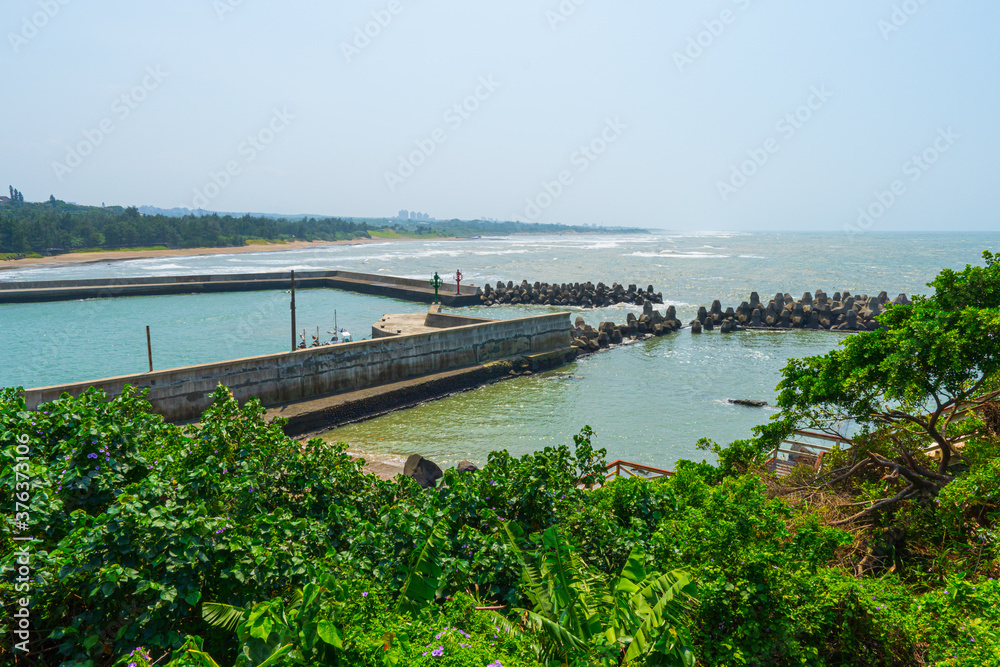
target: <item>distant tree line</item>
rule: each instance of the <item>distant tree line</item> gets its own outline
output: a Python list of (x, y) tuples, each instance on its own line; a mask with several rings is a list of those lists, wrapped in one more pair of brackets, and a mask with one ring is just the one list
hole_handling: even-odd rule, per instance
[(390, 219), (354, 219), (304, 217), (300, 219), (224, 214), (174, 216), (159, 214), (143, 214), (134, 206), (89, 207), (68, 203), (51, 196), (46, 202), (25, 202), (22, 193), (11, 186), (9, 199), (0, 197), (0, 254), (15, 255), (27, 253), (51, 254), (88, 249), (112, 249), (160, 246), (179, 248), (242, 246), (251, 240), (278, 241), (327, 241), (370, 238), (369, 230), (404, 230), (410, 233), (462, 237), (524, 233), (634, 233), (647, 231), (639, 228), (611, 228), (518, 222), (452, 220), (410, 224)]
[(25, 203), (19, 192), (11, 188), (12, 198), (0, 207), (0, 253), (47, 253), (86, 249), (112, 249), (134, 247), (164, 246), (177, 248), (243, 246), (248, 240), (257, 239), (271, 241), (294, 240), (341, 240), (369, 236), (365, 225), (334, 218), (291, 220), (247, 216), (239, 217), (224, 215), (171, 217), (160, 215), (141, 215), (136, 207), (86, 207), (65, 203), (52, 197), (45, 203)]

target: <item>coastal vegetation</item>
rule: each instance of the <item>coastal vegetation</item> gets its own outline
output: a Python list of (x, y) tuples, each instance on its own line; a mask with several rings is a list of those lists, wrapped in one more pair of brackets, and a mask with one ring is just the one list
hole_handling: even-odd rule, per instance
[[(27, 645), (36, 664), (83, 666), (448, 665), (499, 667), (538, 665), (982, 665), (1000, 662), (1000, 474), (1000, 411), (993, 392), (1000, 387), (1000, 264), (987, 252), (984, 266), (942, 272), (931, 284), (933, 294), (887, 308), (878, 318), (887, 328), (853, 335), (830, 354), (788, 363), (779, 390), (780, 413), (748, 439), (724, 445), (703, 441), (718, 462), (679, 461), (670, 478), (604, 480), (606, 461), (596, 433), (586, 427), (567, 444), (520, 457), (494, 451), (477, 471), (447, 470), (437, 487), (425, 490), (407, 476), (381, 481), (346, 453), (346, 446), (289, 439), (255, 400), (240, 406), (224, 386), (196, 425), (167, 425), (135, 389), (111, 399), (94, 390), (27, 411), (19, 390), (0, 390), (0, 472), (6, 527), (0, 538), (0, 565), (11, 574), (27, 559), (27, 581), (7, 573), (0, 585), (5, 602), (0, 623), (14, 629), (21, 598), (28, 617)], [(857, 422), (854, 445), (779, 478), (767, 471), (768, 453), (796, 427), (838, 429), (845, 418)], [(0, 662), (10, 663), (17, 638), (0, 646)]]
[(190, 213), (182, 215), (144, 214), (136, 207), (106, 206), (96, 207), (71, 204), (53, 198), (41, 203), (25, 202), (21, 193), (11, 188), (12, 197), (0, 199), (0, 258), (80, 252), (151, 248), (199, 248), (228, 247), (292, 241), (334, 241), (361, 238), (405, 238), (466, 237), (488, 234), (643, 231), (638, 229), (618, 229), (550, 224), (451, 220), (422, 223), (384, 219), (345, 220), (340, 218), (316, 217), (283, 218), (274, 216), (217, 214), (197, 215)]

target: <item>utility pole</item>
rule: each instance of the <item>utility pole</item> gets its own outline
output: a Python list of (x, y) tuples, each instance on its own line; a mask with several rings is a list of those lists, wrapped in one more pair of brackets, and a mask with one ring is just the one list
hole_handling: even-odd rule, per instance
[(153, 366), (151, 346), (150, 328), (149, 325), (146, 325), (146, 329), (147, 347), (148, 355), (149, 373), (153, 372)]
[(296, 317), (295, 294), (295, 287), (294, 270), (291, 270), (291, 301), (290, 305), (291, 313), (291, 349), (294, 353), (297, 347), (296, 342)]

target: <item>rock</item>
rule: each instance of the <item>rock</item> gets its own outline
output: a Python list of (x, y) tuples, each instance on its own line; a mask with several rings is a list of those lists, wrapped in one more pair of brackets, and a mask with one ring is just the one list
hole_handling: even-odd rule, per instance
[(745, 406), (754, 407), (767, 407), (768, 403), (765, 401), (754, 400), (748, 399), (727, 399), (728, 403)]
[(597, 340), (593, 339), (588, 339), (588, 349), (592, 352), (596, 352), (600, 349), (600, 345), (598, 344)]
[(583, 329), (586, 325), (586, 324), (583, 318), (578, 316), (575, 321), (575, 327), (579, 329)]
[(588, 350), (588, 345), (587, 340), (582, 338), (577, 338), (572, 341), (572, 346), (578, 348), (582, 350)]
[(759, 296), (757, 292), (752, 292), (750, 296), (749, 305), (752, 312), (756, 307), (760, 305), (760, 300)]
[(651, 317), (653, 310), (653, 306), (650, 300), (646, 299), (643, 303), (643, 314)]
[(909, 299), (908, 299), (907, 295), (903, 294), (899, 294), (892, 302), (893, 305), (909, 305), (910, 303)]
[(610, 337), (607, 332), (601, 331), (598, 337), (597, 342), (600, 348), (607, 348), (610, 343)]
[(623, 339), (620, 329), (615, 328), (611, 335), (611, 343), (616, 345), (622, 343)]
[(705, 321), (703, 326), (705, 331), (712, 331), (714, 328), (714, 322), (711, 317), (707, 317)]
[(479, 469), (477, 466), (471, 462), (467, 460), (463, 460), (458, 464), (457, 469), (459, 473), (477, 472)]
[(696, 319), (691, 322), (691, 330), (692, 334), (702, 334), (702, 326), (699, 320)]
[(407, 460), (404, 466), (403, 474), (415, 480), (421, 487), (426, 489), (435, 487), (436, 481), (442, 477), (443, 473), (439, 466), (418, 454), (412, 454)]

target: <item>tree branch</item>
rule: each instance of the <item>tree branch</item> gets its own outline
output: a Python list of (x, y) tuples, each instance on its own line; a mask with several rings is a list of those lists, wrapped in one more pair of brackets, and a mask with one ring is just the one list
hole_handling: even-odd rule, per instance
[(857, 519), (872, 513), (877, 510), (890, 506), (917, 494), (917, 489), (912, 485), (907, 487), (891, 498), (880, 500), (870, 507), (865, 509), (850, 517), (830, 524), (832, 526), (842, 525), (853, 522)]

